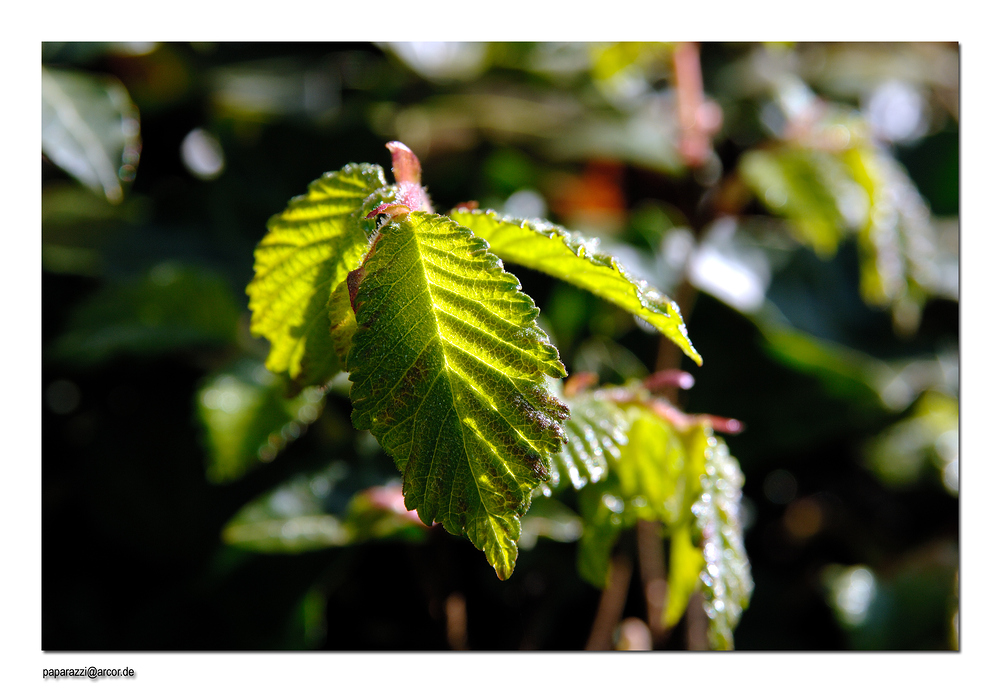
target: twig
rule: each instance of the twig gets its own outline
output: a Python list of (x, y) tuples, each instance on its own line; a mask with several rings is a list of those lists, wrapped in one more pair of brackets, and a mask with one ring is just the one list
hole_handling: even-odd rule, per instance
[(686, 613), (687, 635), (687, 649), (694, 651), (708, 650), (707, 614), (704, 609), (704, 596), (696, 590), (689, 602)]
[(450, 594), (445, 601), (444, 607), (445, 613), (447, 640), (453, 650), (468, 650), (467, 633), (467, 617), (465, 596), (456, 590)]
[(586, 650), (613, 650), (614, 630), (621, 620), (625, 605), (632, 571), (632, 563), (630, 557), (619, 551), (613, 557), (609, 566), (608, 584), (602, 593), (590, 635), (585, 647)]
[(653, 648), (662, 648), (666, 641), (668, 632), (662, 624), (667, 584), (663, 543), (660, 523), (640, 520), (637, 524), (637, 553), (640, 575), (646, 602), (647, 614), (646, 620), (652, 640)]

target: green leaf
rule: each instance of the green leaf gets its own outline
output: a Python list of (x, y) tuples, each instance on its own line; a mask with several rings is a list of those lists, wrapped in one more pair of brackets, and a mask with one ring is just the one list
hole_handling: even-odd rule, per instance
[(625, 502), (620, 496), (620, 490), (612, 478), (601, 483), (585, 486), (579, 494), (579, 509), (584, 522), (582, 535), (578, 545), (577, 560), (577, 570), (581, 577), (596, 587), (602, 589), (606, 587), (611, 554), (622, 530), (635, 525), (635, 515), (625, 514)]
[[(584, 420), (601, 417), (615, 422), (614, 437), (589, 431), (581, 435), (575, 431), (569, 433), (571, 443), (576, 439), (586, 452), (586, 459), (602, 459), (607, 463), (606, 474), (579, 489), (579, 509), (585, 524), (578, 548), (577, 567), (582, 578), (602, 589), (605, 585), (611, 553), (621, 531), (632, 527), (640, 520), (661, 522), (671, 540), (670, 572), (663, 618), (666, 626), (673, 626), (683, 616), (691, 596), (700, 587), (706, 595), (710, 642), (713, 648), (732, 648), (732, 634), (753, 589), (739, 515), (743, 476), (724, 443), (715, 438), (710, 422), (715, 418), (681, 413), (634, 381), (623, 387), (608, 387), (578, 393), (568, 399), (572, 417), (566, 429), (572, 430), (573, 418), (592, 407)], [(587, 467), (564, 453), (554, 457), (553, 469), (572, 463)]]
[(663, 625), (668, 628), (676, 625), (685, 613), (690, 599), (700, 584), (699, 575), (705, 567), (705, 560), (700, 545), (692, 538), (693, 527), (690, 522), (671, 532), (668, 585), (667, 596), (663, 614)]
[(772, 213), (790, 219), (792, 230), (799, 241), (812, 247), (819, 256), (830, 257), (851, 225), (845, 218), (838, 204), (837, 193), (846, 188), (857, 188), (846, 165), (831, 153), (794, 147), (784, 147), (774, 150), (759, 150), (747, 152), (740, 160), (739, 170), (742, 177)]
[(701, 537), (705, 567), (700, 575), (705, 601), (704, 607), (709, 619), (708, 637), (710, 645), (716, 649), (733, 649), (733, 631), (749, 601), (754, 586), (743, 541), (743, 529), (739, 514), (743, 476), (735, 460), (729, 454), (727, 446), (712, 435), (709, 427), (705, 426), (689, 440), (689, 452), (691, 460), (704, 459), (704, 472), (701, 476), (701, 495), (692, 508)]
[(240, 309), (230, 287), (224, 279), (206, 270), (165, 262), (155, 267), (143, 278), (119, 285), (109, 285), (92, 295), (75, 310), (66, 331), (53, 343), (52, 356), (85, 365), (97, 364), (119, 354), (154, 356), (193, 346), (222, 346), (236, 342)]
[(348, 283), (344, 281), (339, 284), (330, 296), (328, 308), (331, 328), (332, 345), (338, 356), (340, 363), (346, 363), (353, 337), (357, 327), (355, 315), (350, 299)]
[(924, 476), (933, 473), (948, 492), (958, 495), (959, 402), (957, 398), (939, 391), (928, 390), (921, 395), (907, 417), (883, 430), (874, 438), (866, 443), (863, 450), (867, 465), (883, 483), (893, 487), (912, 486)]
[(204, 429), (209, 452), (206, 476), (211, 483), (235, 481), (256, 465), (272, 461), (287, 444), (301, 435), (307, 426), (317, 418), (323, 407), (323, 395), (318, 387), (307, 388), (296, 398), (286, 398), (284, 383), (257, 361), (243, 360), (225, 371), (217, 374), (206, 381), (197, 393), (197, 408), (199, 419)]
[(364, 485), (373, 481), (372, 475), (339, 460), (320, 471), (309, 474), (299, 474), (248, 503), (228, 522), (222, 533), (224, 542), (248, 551), (267, 553), (297, 553), (356, 544), (376, 540), (423, 541), (428, 536), (427, 528), (412, 512), (405, 509), (399, 481), (395, 480), (384, 484)]
[[(829, 119), (816, 123), (808, 133), (773, 148), (748, 152), (740, 159), (741, 176), (773, 214), (787, 218), (797, 238), (823, 256), (831, 256), (843, 238), (856, 233), (860, 259), (860, 294), (869, 305), (891, 308), (897, 331), (909, 335), (918, 328), (922, 309), (928, 295), (950, 293), (935, 264), (936, 241), (928, 207), (903, 168), (849, 118), (833, 113)], [(850, 146), (833, 146), (829, 143), (848, 130)]]
[(685, 471), (690, 471), (682, 439), (676, 430), (668, 423), (654, 414), (636, 407), (632, 409), (634, 421), (629, 431), (629, 444), (625, 446), (615, 468), (622, 494), (637, 518), (652, 521), (660, 521), (669, 526), (674, 525), (681, 520), (684, 512), (690, 505), (683, 505), (688, 496)]
[(294, 553), (349, 544), (351, 536), (343, 521), (328, 511), (327, 504), (338, 483), (347, 476), (348, 470), (344, 462), (336, 462), (322, 472), (310, 475), (300, 474), (247, 504), (227, 523), (222, 532), (223, 542), (248, 550), (270, 553)]
[(92, 190), (103, 195), (113, 204), (123, 200), (122, 182), (134, 178), (140, 150), (138, 111), (125, 88), (117, 79), (42, 67), (42, 152), (54, 163)]
[(504, 580), (511, 575), (516, 557), (520, 517), (529, 507), (531, 491), (548, 477), (547, 455), (559, 449), (563, 436), (559, 423), (569, 412), (546, 390), (543, 375), (565, 376), (557, 352), (534, 322), (539, 311), (481, 239), (449, 219), (425, 212), (414, 212), (384, 225), (365, 263), (355, 300), (357, 325), (347, 363), (351, 376), (352, 421), (359, 429), (369, 429), (401, 470), (407, 508), (415, 508), (424, 522), (440, 521), (450, 533), (467, 535)]
[(855, 178), (869, 196), (871, 210), (858, 234), (861, 274), (860, 289), (863, 299), (870, 305), (891, 307), (896, 327), (904, 333), (913, 333), (919, 324), (920, 315), (927, 295), (939, 292), (938, 272), (934, 265), (935, 241), (930, 223), (929, 209), (905, 171), (892, 157), (873, 147), (860, 147), (847, 151), (845, 159)]
[(588, 391), (565, 400), (570, 412), (570, 418), (563, 424), (567, 440), (559, 451), (552, 455), (549, 481), (541, 487), (543, 494), (562, 487), (569, 483), (577, 491), (587, 484), (599, 481), (606, 477), (609, 467), (621, 454), (621, 447), (628, 443), (627, 433), (632, 421), (619, 406)]
[(666, 296), (625, 271), (614, 257), (598, 251), (598, 242), (544, 221), (537, 220), (525, 221), (499, 216), (493, 211), (452, 210), (450, 216), (489, 243), (490, 250), (504, 260), (546, 273), (591, 292), (650, 323), (701, 366), (702, 360), (688, 337), (687, 330), (676, 304)]
[(307, 194), (292, 199), (285, 211), (269, 219), (267, 233), (255, 251), (254, 278), (247, 288), (251, 312), (251, 333), (270, 339), (271, 349), (265, 365), (276, 373), (286, 372), (298, 387), (324, 383), (343, 368), (336, 349), (331, 346), (329, 303), (334, 289), (344, 282), (349, 272), (359, 266), (368, 246), (367, 233), (373, 230), (375, 222), (364, 219), (364, 215), (379, 202), (392, 199), (381, 166), (350, 164), (339, 171), (329, 173), (310, 184)]

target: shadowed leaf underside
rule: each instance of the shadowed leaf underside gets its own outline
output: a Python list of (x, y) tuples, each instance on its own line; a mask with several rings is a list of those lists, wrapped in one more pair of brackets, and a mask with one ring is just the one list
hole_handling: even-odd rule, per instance
[(375, 223), (363, 219), (364, 201), (387, 183), (380, 166), (349, 164), (339, 171), (330, 173), (311, 183), (306, 194), (292, 199), (285, 211), (269, 219), (267, 233), (255, 251), (255, 276), (247, 289), (252, 313), (251, 333), (270, 339), (271, 349), (265, 365), (274, 372), (286, 372), (298, 387), (323, 383), (343, 368), (336, 350), (331, 346), (328, 302), (333, 291), (360, 262), (367, 249), (366, 229)]
[(617, 259), (598, 250), (598, 242), (541, 220), (527, 221), (498, 216), (494, 211), (453, 210), (450, 216), (488, 242), (491, 250), (504, 261), (511, 262), (545, 273), (589, 291), (650, 323), (665, 336), (679, 346), (685, 354), (701, 366), (702, 358), (693, 347), (677, 305), (666, 296), (622, 268)]
[(564, 437), (559, 422), (569, 414), (565, 406), (547, 392), (543, 376), (566, 376), (557, 352), (536, 324), (537, 308), (482, 240), (447, 218), (416, 211), (384, 226), (364, 264), (355, 300), (357, 325), (347, 363), (351, 376), (354, 426), (370, 430), (402, 471), (406, 504), (426, 523), (441, 522), (450, 533), (467, 535), (504, 580), (511, 575), (517, 554), (516, 541), (520, 532), (519, 517), (527, 511), (532, 490), (548, 478), (548, 455), (558, 451)]

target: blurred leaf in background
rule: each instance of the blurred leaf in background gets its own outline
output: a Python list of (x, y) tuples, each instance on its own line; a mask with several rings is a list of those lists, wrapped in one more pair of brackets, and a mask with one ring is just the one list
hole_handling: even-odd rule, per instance
[(217, 373), (203, 385), (197, 394), (199, 417), (207, 436), (207, 446), (210, 453), (207, 477), (212, 482), (226, 482), (238, 479), (257, 463), (273, 461), (279, 452), (290, 442), (298, 438), (320, 415), (324, 403), (323, 392), (317, 387), (307, 388), (294, 398), (285, 396), (285, 383), (258, 361), (242, 359), (226, 370)]
[(419, 542), (425, 540), (427, 528), (412, 511), (406, 510), (403, 500), (401, 483), (395, 481), (362, 489), (350, 496), (345, 505), (345, 494), (337, 488), (351, 474), (348, 465), (338, 460), (319, 473), (297, 476), (242, 508), (226, 525), (221, 536), (226, 543), (248, 550), (267, 553), (278, 552), (294, 553), (345, 545), (369, 540), (391, 538)]
[(226, 347), (236, 342), (240, 310), (227, 283), (213, 272), (166, 262), (152, 268), (145, 277), (119, 285), (110, 285), (89, 297), (76, 311), (66, 330), (53, 345), (51, 352), (54, 357), (83, 364), (97, 364), (119, 354), (150, 356), (200, 346)]
[(138, 111), (120, 81), (107, 77), (98, 77), (85, 73), (42, 67), (42, 152), (51, 160), (93, 191), (104, 195), (112, 204), (123, 201), (123, 183), (130, 183), (135, 178), (141, 147)]

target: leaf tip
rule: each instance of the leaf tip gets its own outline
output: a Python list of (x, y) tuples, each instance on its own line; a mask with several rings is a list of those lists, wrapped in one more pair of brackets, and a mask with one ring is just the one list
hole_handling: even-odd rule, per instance
[(391, 141), (386, 144), (386, 148), (391, 152), (393, 162), (392, 167), (393, 174), (397, 183), (413, 183), (419, 186), (421, 179), (421, 166), (419, 160), (410, 148), (398, 141)]

